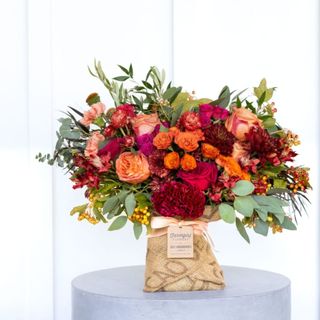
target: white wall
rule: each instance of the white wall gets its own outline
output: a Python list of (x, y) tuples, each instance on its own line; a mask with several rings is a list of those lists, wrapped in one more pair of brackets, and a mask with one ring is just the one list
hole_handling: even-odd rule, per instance
[(131, 0), (111, 1), (14, 0), (0, 2), (0, 29), (3, 46), (0, 55), (0, 87), (3, 121), (1, 125), (1, 166), (2, 170), (1, 199), (0, 248), (2, 256), (0, 267), (0, 319), (70, 320), (70, 282), (76, 275), (96, 269), (144, 263), (146, 240), (134, 240), (130, 226), (116, 233), (107, 233), (105, 225), (92, 226), (67, 214), (73, 206), (85, 202), (81, 191), (74, 192), (62, 171), (34, 163), (33, 156), (38, 150), (50, 151), (54, 137), (55, 120), (66, 105), (85, 107), (85, 99), (89, 92), (98, 91), (107, 103), (111, 102), (102, 85), (87, 74), (86, 65), (92, 63), (94, 57), (101, 59), (107, 71), (113, 76), (116, 64), (133, 63), (137, 73), (142, 76), (151, 64), (167, 69), (168, 77), (189, 90), (195, 89), (199, 96), (214, 97), (226, 83), (235, 89), (256, 85), (262, 77), (267, 77), (271, 85), (279, 87), (275, 96), (280, 123), (295, 130), (301, 137), (299, 163), (311, 165), (314, 191), (308, 218), (301, 220), (298, 232), (289, 232), (264, 238), (251, 234), (252, 243), (249, 247), (231, 226), (219, 222), (210, 226), (220, 263), (260, 268), (285, 274), (292, 279), (293, 320), (317, 320), (318, 296), (317, 288), (318, 278), (319, 223), (318, 214), (318, 115), (318, 39), (317, 35), (318, 11), (316, 0), (303, 1), (291, 0), (276, 1), (230, 0), (221, 1), (187, 0)]

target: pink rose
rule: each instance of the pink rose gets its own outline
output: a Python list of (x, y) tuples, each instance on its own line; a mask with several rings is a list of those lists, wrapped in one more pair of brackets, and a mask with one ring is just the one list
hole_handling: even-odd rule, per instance
[(137, 136), (140, 136), (144, 134), (151, 134), (154, 130), (156, 126), (161, 124), (161, 123), (158, 117), (157, 113), (146, 115), (148, 114), (141, 114), (136, 116), (135, 118), (131, 119), (131, 121), (134, 131)]
[(85, 156), (90, 158), (94, 158), (97, 156), (99, 147), (99, 143), (105, 140), (105, 137), (101, 134), (98, 132), (93, 132), (93, 133), (89, 139), (88, 138), (87, 144), (85, 150)]
[(116, 172), (120, 180), (129, 183), (133, 184), (137, 184), (142, 182), (146, 180), (150, 175), (149, 165), (146, 157), (143, 153), (123, 152), (116, 161)]
[(187, 182), (193, 186), (199, 187), (198, 188), (202, 191), (208, 189), (211, 185), (216, 183), (218, 172), (217, 166), (213, 163), (203, 162), (197, 162), (197, 167), (193, 170), (189, 171), (179, 170), (178, 174), (177, 176), (183, 180), (185, 182)]
[(105, 111), (105, 106), (103, 103), (99, 102), (92, 105), (91, 106), (89, 111), (86, 111), (83, 113), (84, 115), (82, 119), (80, 121), (83, 125), (88, 126), (98, 117)]
[(248, 109), (244, 108), (239, 108), (235, 107), (234, 106), (233, 111), (226, 121), (225, 124), (226, 129), (230, 132), (238, 139), (242, 141), (246, 140), (246, 133), (248, 133), (251, 127), (255, 127), (256, 126), (261, 127), (262, 122), (261, 120), (257, 118), (257, 116)]

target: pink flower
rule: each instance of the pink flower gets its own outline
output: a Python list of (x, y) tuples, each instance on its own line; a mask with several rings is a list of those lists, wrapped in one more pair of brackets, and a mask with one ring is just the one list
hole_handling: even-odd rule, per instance
[(111, 167), (111, 163), (109, 162), (111, 158), (109, 153), (104, 155), (100, 156), (97, 156), (91, 160), (91, 162), (95, 167), (99, 169), (99, 173), (107, 172)]
[(80, 121), (83, 125), (88, 126), (98, 117), (105, 111), (105, 106), (103, 103), (99, 102), (92, 105), (91, 106), (89, 111), (85, 111), (84, 114), (83, 118)]
[(104, 129), (103, 135), (106, 137), (111, 137), (115, 134), (116, 130), (115, 128), (114, 128), (110, 125), (108, 126)]
[(118, 128), (124, 127), (125, 125), (129, 124), (131, 119), (135, 117), (134, 108), (134, 106), (129, 104), (125, 104), (123, 105), (117, 106), (111, 117), (111, 123), (112, 127), (117, 129)]
[(135, 117), (136, 118), (131, 119), (131, 121), (134, 131), (137, 136), (140, 136), (146, 134), (150, 134), (155, 130), (156, 126), (161, 124), (161, 123), (156, 112), (152, 114), (140, 114)]
[(199, 115), (201, 123), (202, 128), (208, 127), (211, 123), (211, 118), (213, 118), (217, 120), (224, 120), (228, 117), (229, 113), (227, 110), (218, 106), (213, 106), (209, 104), (203, 104), (199, 106)]
[(126, 136), (124, 137), (123, 138), (123, 145), (128, 148), (132, 147), (134, 145), (135, 141), (135, 140), (134, 136)]
[(249, 133), (250, 129), (253, 127), (261, 127), (262, 123), (262, 121), (253, 113), (248, 109), (244, 108), (240, 108), (234, 107), (233, 110), (232, 114), (228, 117), (225, 123), (225, 125), (226, 129), (230, 132), (238, 139), (242, 141), (246, 141), (246, 134)]
[(105, 137), (101, 134), (98, 132), (93, 132), (89, 139), (88, 138), (87, 144), (85, 150), (85, 156), (91, 158), (95, 158), (98, 153), (99, 145), (99, 143), (105, 140)]
[(181, 170), (179, 171), (177, 176), (183, 180), (184, 181), (198, 188), (202, 191), (203, 191), (209, 188), (209, 186), (215, 184), (216, 180), (217, 180), (218, 170), (215, 164), (214, 163), (202, 162), (197, 162), (197, 166), (194, 170), (188, 171)]

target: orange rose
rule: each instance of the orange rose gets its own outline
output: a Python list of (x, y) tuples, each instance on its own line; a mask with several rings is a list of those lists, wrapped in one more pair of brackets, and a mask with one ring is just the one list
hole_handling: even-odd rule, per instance
[(194, 132), (179, 132), (175, 137), (175, 143), (182, 149), (188, 152), (194, 151), (195, 150), (199, 147), (198, 142), (200, 140), (198, 135), (193, 133)]
[(219, 149), (215, 147), (210, 144), (206, 143), (202, 143), (201, 149), (203, 156), (209, 159), (215, 159), (220, 153)]
[(123, 152), (116, 161), (116, 172), (120, 180), (129, 183), (133, 184), (137, 184), (142, 182), (146, 180), (150, 175), (149, 165), (146, 156), (141, 153)]
[(161, 123), (156, 112), (152, 114), (140, 114), (133, 118), (131, 120), (132, 125), (136, 135), (140, 136), (144, 134), (148, 134), (153, 132), (156, 126), (161, 124)]
[(166, 149), (171, 145), (173, 138), (171, 133), (169, 132), (159, 132), (155, 137), (153, 140), (153, 145), (158, 149)]
[(234, 106), (233, 111), (226, 121), (225, 124), (226, 129), (230, 132), (238, 139), (242, 141), (246, 140), (245, 134), (249, 132), (250, 128), (254, 126), (260, 126), (261, 128), (262, 122), (261, 120), (257, 118), (257, 116), (248, 109), (244, 108), (239, 108), (235, 107)]
[(178, 169), (180, 164), (180, 158), (178, 153), (176, 152), (171, 152), (167, 154), (166, 155), (164, 158), (164, 164), (167, 169)]
[(174, 138), (180, 131), (177, 127), (173, 126), (175, 127), (171, 127), (170, 126), (169, 131), (172, 135)]
[(183, 170), (188, 171), (195, 169), (197, 166), (196, 159), (192, 156), (188, 154), (184, 154), (184, 155), (181, 159), (181, 166)]
[(219, 155), (216, 159), (216, 163), (222, 167), (223, 167), (226, 172), (229, 176), (238, 177), (243, 180), (250, 180), (250, 176), (247, 172), (243, 171), (239, 164), (238, 163), (235, 159), (229, 156), (227, 156)]

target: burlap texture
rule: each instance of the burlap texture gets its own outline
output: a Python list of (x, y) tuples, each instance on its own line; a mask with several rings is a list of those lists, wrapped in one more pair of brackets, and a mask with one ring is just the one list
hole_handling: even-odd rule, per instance
[[(145, 275), (145, 284), (144, 291), (148, 292), (165, 291), (185, 291), (208, 290), (216, 290), (225, 288), (223, 272), (213, 253), (209, 242), (202, 236), (194, 235), (194, 258), (167, 258), (167, 234), (157, 237), (148, 238)], [(206, 207), (202, 220), (207, 222), (220, 220), (219, 213), (210, 207)]]

